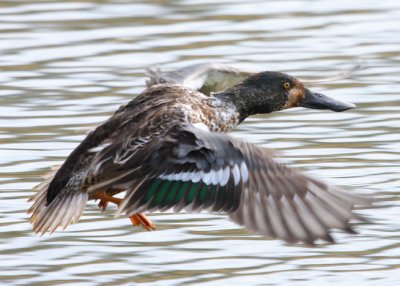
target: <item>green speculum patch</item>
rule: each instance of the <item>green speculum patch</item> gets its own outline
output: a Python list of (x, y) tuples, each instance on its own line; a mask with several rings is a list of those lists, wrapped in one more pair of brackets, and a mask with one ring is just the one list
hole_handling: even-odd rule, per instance
[(202, 182), (198, 182), (194, 183), (190, 181), (186, 182), (178, 181), (172, 181), (160, 179), (155, 179), (151, 184), (146, 193), (144, 199), (144, 203), (152, 202), (150, 204), (152, 207), (157, 206), (162, 207), (164, 206), (176, 204), (184, 200), (185, 204), (189, 204), (195, 201), (200, 204), (204, 203), (207, 199), (211, 198), (215, 198), (215, 192), (217, 187), (213, 185), (207, 185)]

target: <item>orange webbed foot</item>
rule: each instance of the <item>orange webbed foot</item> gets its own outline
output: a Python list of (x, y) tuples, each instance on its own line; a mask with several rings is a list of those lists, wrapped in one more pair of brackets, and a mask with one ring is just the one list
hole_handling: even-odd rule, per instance
[(148, 230), (146, 231), (151, 231), (156, 229), (156, 226), (147, 216), (142, 213), (138, 213), (131, 216), (130, 215), (130, 219), (133, 225), (137, 226), (142, 225), (144, 229)]
[[(155, 225), (147, 216), (142, 213), (137, 213), (129, 217), (131, 221), (134, 226), (141, 226), (148, 231), (151, 231), (156, 229)], [(119, 206), (122, 201), (122, 199), (107, 195), (104, 192), (100, 191), (96, 193), (95, 192), (94, 198), (96, 199), (100, 199), (100, 201), (98, 205), (104, 212), (107, 207), (109, 202), (111, 202)]]

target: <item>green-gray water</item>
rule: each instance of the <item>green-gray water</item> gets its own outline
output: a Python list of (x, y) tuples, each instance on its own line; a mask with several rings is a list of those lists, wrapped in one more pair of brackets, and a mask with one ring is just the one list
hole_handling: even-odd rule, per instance
[[(0, 1), (0, 285), (315, 285), (396, 285), (400, 278), (400, 206), (399, 202), (400, 144), (400, 3), (396, 1), (232, 1), (108, 1)], [(368, 67), (349, 79), (318, 85), (314, 89), (338, 98), (356, 103), (359, 108), (343, 113), (299, 109), (251, 118), (234, 131), (234, 135), (280, 151), (285, 159), (315, 175), (379, 199), (378, 208), (360, 211), (375, 223), (358, 225), (359, 235), (334, 233), (339, 243), (315, 248), (293, 246), (252, 235), (222, 216), (203, 214), (154, 214), (150, 217), (158, 226), (157, 232), (147, 232), (131, 226), (128, 218), (114, 219), (111, 210), (102, 213), (92, 201), (79, 223), (53, 235), (40, 237), (32, 233), (26, 214), (31, 189), (53, 165), (60, 164), (91, 128), (104, 120), (120, 105), (128, 101), (144, 89), (144, 69), (159, 64), (164, 68), (171, 69), (213, 60), (231, 63), (238, 67), (283, 71), (304, 78), (328, 75), (361, 59), (366, 60)]]

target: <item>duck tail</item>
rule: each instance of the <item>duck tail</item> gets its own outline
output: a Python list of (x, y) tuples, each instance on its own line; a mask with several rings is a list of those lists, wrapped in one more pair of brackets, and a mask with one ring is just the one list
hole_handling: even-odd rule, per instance
[(44, 181), (33, 189), (37, 191), (27, 202), (34, 202), (28, 211), (28, 214), (31, 214), (30, 221), (33, 225), (33, 229), (36, 233), (45, 234), (46, 232), (53, 233), (59, 226), (64, 230), (67, 226), (78, 221), (82, 214), (86, 205), (88, 198), (87, 192), (77, 191), (62, 192), (49, 204), (47, 204), (47, 194), (48, 188), (58, 168), (48, 173)]

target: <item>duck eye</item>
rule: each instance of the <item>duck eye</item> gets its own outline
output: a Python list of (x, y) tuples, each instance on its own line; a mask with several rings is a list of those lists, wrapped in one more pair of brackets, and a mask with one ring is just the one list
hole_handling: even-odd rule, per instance
[(290, 83), (289, 82), (285, 82), (284, 81), (283, 86), (285, 89), (289, 89), (290, 87)]

